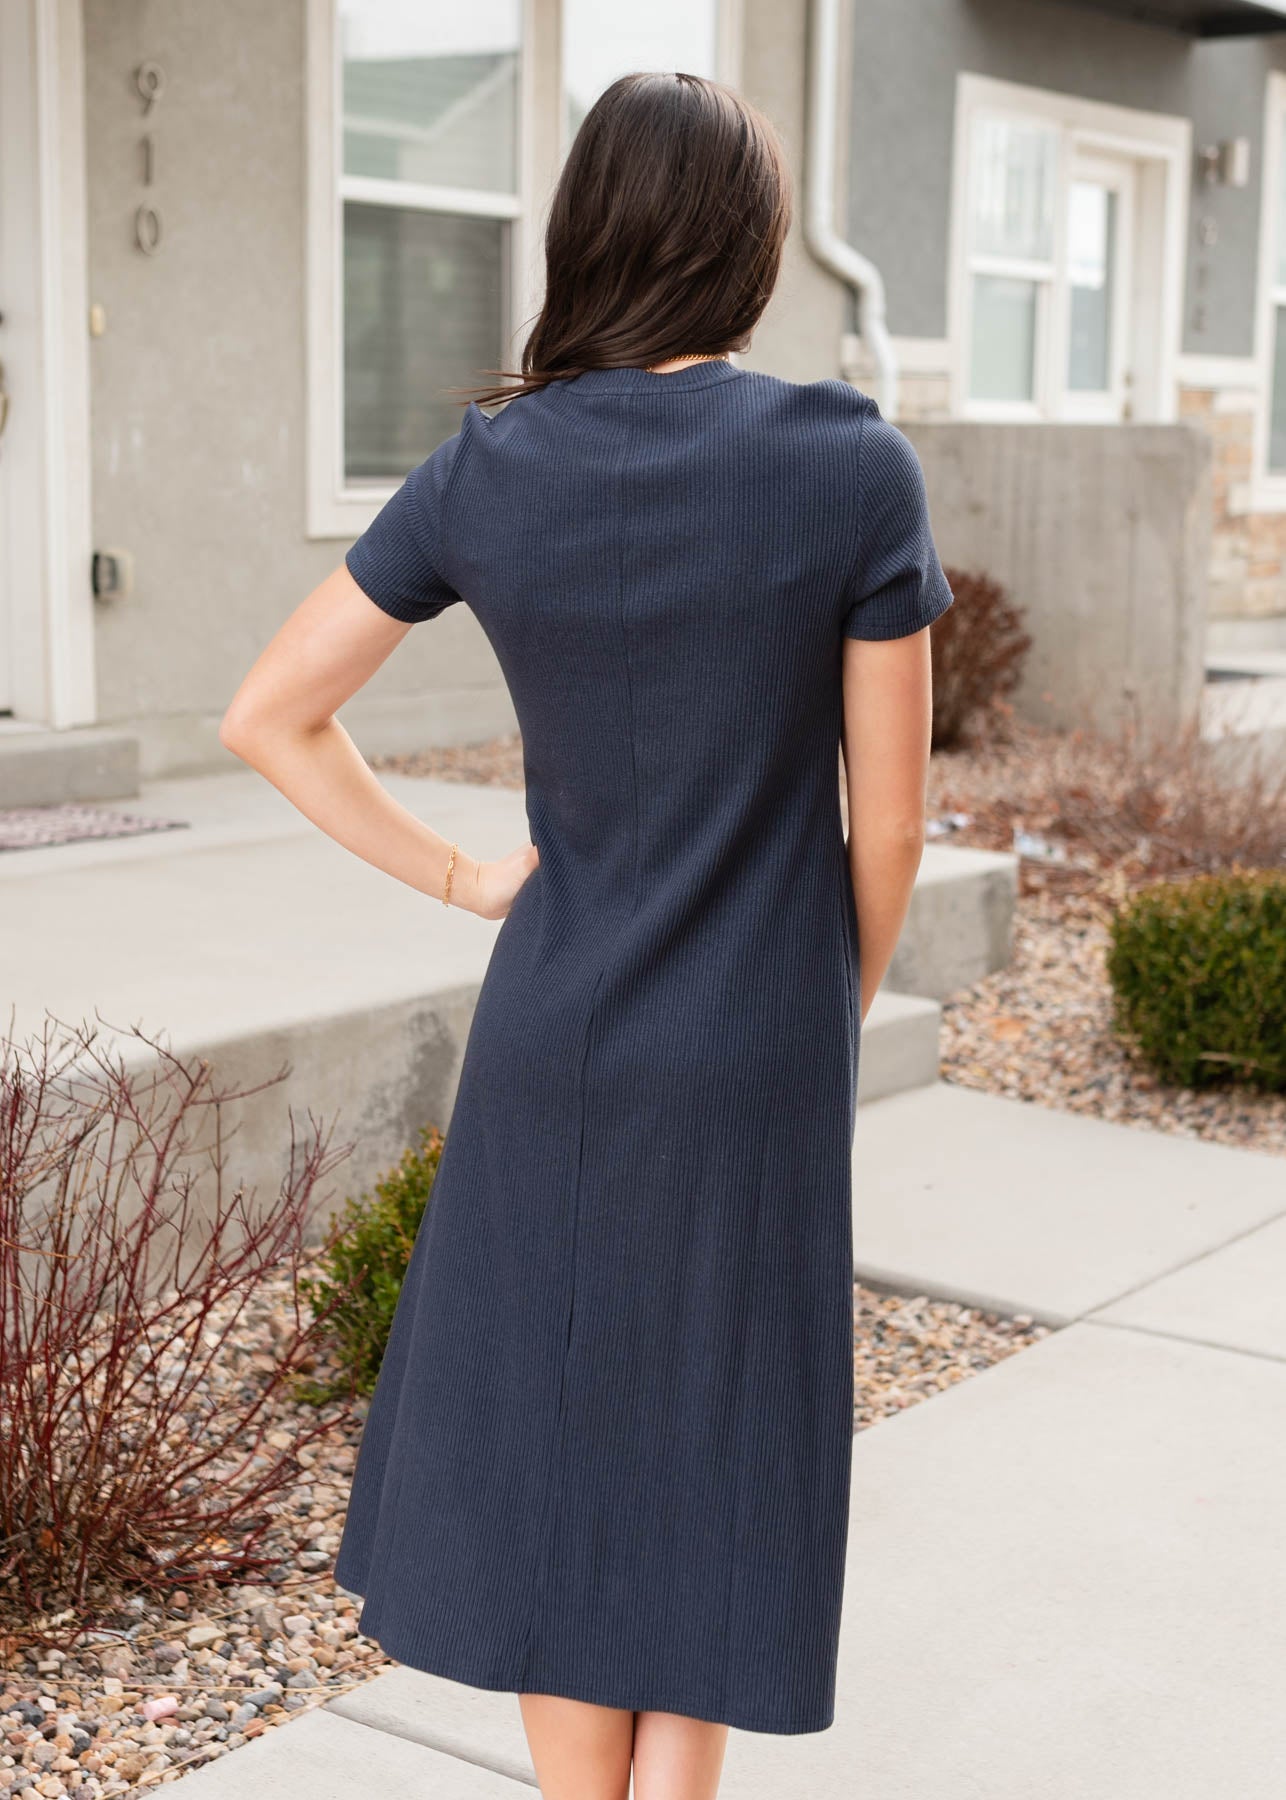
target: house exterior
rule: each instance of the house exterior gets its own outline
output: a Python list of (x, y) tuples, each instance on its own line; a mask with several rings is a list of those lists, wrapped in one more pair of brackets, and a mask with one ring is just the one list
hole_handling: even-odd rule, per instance
[(855, 12), (847, 230), (882, 272), (899, 366), (898, 413), (909, 418), (1197, 421), (1214, 439), (1214, 528), (1209, 597), (1214, 637), (1227, 646), (1286, 648), (1286, 33), (1286, 8), (1145, 4), (1033, 4), (1028, 0), (863, 0)]
[[(1286, 647), (1286, 5), (1164, 0), (670, 0), (643, 10), (603, 0), (484, 0), (466, 9), (431, 0), (167, 0), (13, 0), (0, 11), (0, 345), (8, 407), (0, 449), (0, 794), (7, 748), (129, 739), (146, 774), (225, 766), (217, 725), (240, 676), (281, 619), (330, 571), (409, 468), (455, 427), (462, 387), (513, 361), (539, 303), (541, 214), (577, 122), (608, 81), (631, 67), (686, 67), (737, 83), (776, 120), (795, 168), (800, 197), (782, 280), (745, 362), (798, 381), (843, 373), (877, 387), (902, 421), (1200, 424), (1216, 448), (1212, 613), (1230, 643)], [(402, 648), (342, 715), (365, 750), (482, 738), (513, 723), (499, 668), (472, 614), (457, 607)]]

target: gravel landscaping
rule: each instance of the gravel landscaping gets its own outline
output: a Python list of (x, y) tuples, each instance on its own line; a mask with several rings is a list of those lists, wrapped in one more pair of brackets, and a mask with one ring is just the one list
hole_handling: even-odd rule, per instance
[(854, 1287), (855, 1431), (861, 1431), (951, 1387), (1048, 1335), (1049, 1327), (1036, 1324), (1027, 1316), (1001, 1317), (953, 1303), (874, 1291), (858, 1283)]
[[(269, 1544), (274, 1560), (261, 1583), (134, 1598), (91, 1641), (79, 1640), (73, 1652), (25, 1650), (11, 1638), (6, 1642), (0, 1702), (0, 1793), (87, 1800), (133, 1792), (169, 1782), (391, 1666), (377, 1646), (358, 1635), (356, 1602), (330, 1578), (360, 1431), (361, 1406), (351, 1416), (337, 1415), (325, 1438), (302, 1450), (299, 1482), (283, 1503)], [(877, 1293), (855, 1286), (856, 1431), (936, 1394), (1045, 1335), (1046, 1328), (925, 1299)], [(271, 1349), (270, 1316), (283, 1293), (266, 1295), (255, 1316), (265, 1354)], [(293, 1413), (283, 1404), (273, 1428), (290, 1442)]]
[(1033, 894), (1022, 898), (1017, 913), (1011, 964), (943, 1005), (942, 1076), (961, 1085), (1113, 1121), (1286, 1156), (1286, 1097), (1236, 1088), (1198, 1092), (1164, 1085), (1129, 1053), (1111, 1029), (1111, 995), (1104, 965), (1108, 940), (1106, 924), (1092, 897)]

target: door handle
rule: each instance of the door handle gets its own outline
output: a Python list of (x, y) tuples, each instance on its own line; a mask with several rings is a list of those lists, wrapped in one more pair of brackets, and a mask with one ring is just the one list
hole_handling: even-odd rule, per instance
[(3, 436), (9, 412), (10, 398), (5, 378), (4, 364), (0, 360), (0, 436)]

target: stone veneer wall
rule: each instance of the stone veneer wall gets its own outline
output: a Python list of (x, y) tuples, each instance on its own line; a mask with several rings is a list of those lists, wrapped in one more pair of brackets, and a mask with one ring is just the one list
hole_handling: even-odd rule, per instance
[(1180, 388), (1179, 415), (1206, 430), (1213, 442), (1212, 483), (1213, 506), (1210, 611), (1212, 618), (1264, 618), (1286, 615), (1286, 512), (1252, 511), (1249, 504), (1253, 467), (1255, 393), (1240, 389)]

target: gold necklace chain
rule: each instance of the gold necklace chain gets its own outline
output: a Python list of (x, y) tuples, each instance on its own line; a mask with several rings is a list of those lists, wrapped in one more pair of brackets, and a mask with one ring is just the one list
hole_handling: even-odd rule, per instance
[[(727, 353), (693, 353), (676, 357), (660, 359), (664, 361), (677, 363), (683, 365), (695, 363), (707, 360), (727, 360)], [(644, 365), (646, 372), (655, 372), (660, 365)]]

